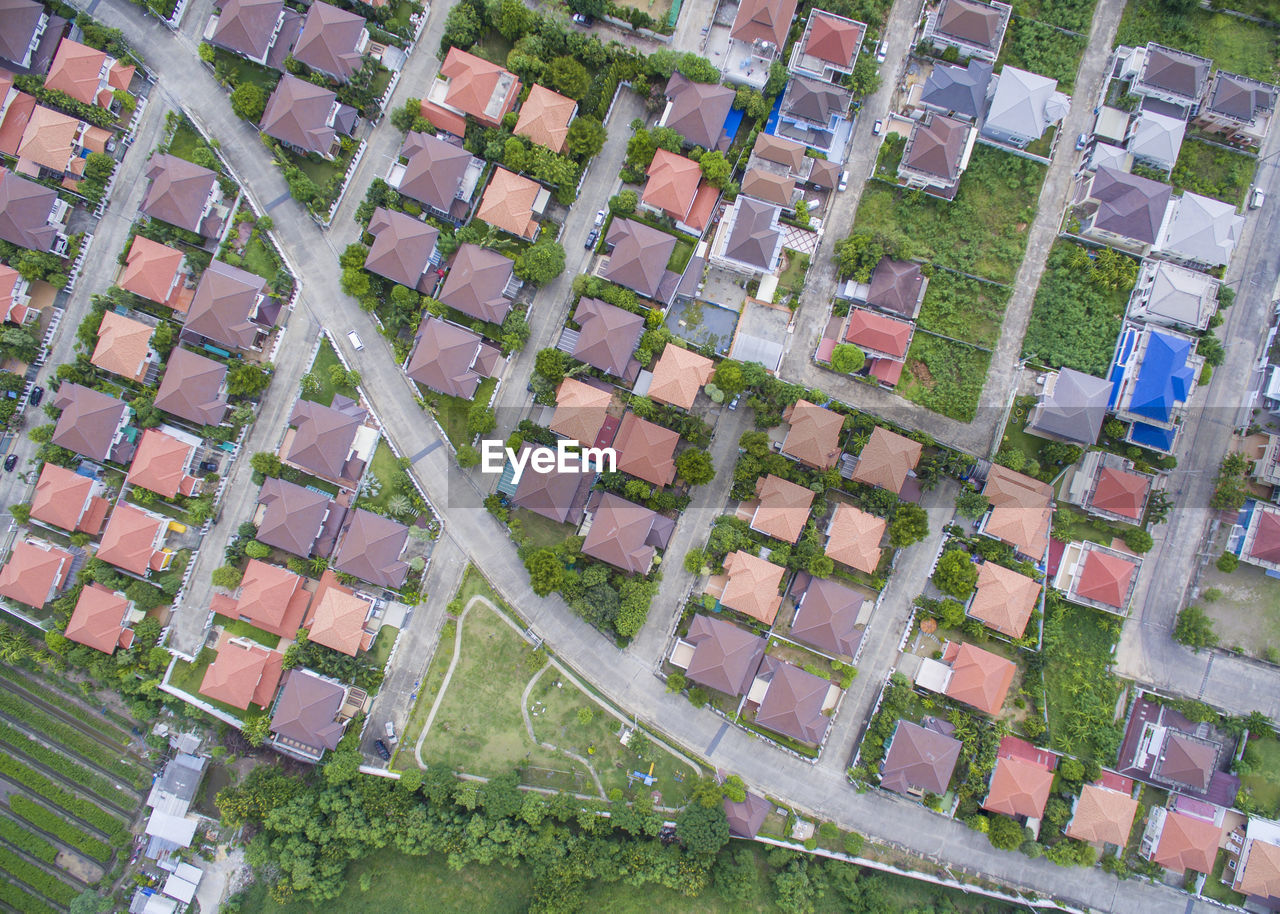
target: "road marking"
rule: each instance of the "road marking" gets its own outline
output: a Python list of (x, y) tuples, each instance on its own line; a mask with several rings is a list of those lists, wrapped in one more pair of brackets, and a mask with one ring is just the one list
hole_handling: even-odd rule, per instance
[(1206, 691), (1215, 655), (1210, 653), (1198, 695), (1198, 699), (1202, 699)]
[(705, 755), (709, 758), (713, 754), (722, 738), (729, 728), (729, 723), (723, 723), (705, 751)]
[(442, 446), (442, 441), (438, 440), (424, 448), (410, 459), (411, 464), (415, 464), (420, 460)]
[(288, 192), (285, 192), (275, 199), (266, 204), (264, 208), (268, 212), (286, 200), (292, 195)]

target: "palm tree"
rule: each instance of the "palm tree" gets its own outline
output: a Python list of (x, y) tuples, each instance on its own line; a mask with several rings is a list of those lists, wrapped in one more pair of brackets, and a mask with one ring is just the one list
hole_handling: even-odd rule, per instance
[(402, 516), (411, 513), (413, 509), (412, 503), (408, 496), (402, 493), (393, 494), (388, 500), (387, 505), (388, 512), (397, 516)]

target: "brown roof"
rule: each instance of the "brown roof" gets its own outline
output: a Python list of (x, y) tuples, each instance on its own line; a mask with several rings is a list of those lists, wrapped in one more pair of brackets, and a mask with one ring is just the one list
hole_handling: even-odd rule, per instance
[(270, 724), (270, 731), (282, 740), (299, 744), (319, 754), (336, 748), (346, 726), (337, 716), (346, 698), (347, 690), (341, 683), (324, 678), (306, 669), (292, 669), (284, 673), (283, 683)]
[(337, 132), (330, 122), (330, 114), (336, 99), (336, 93), (285, 72), (269, 99), (260, 121), (261, 130), (269, 136), (302, 150), (322, 155), (328, 155), (337, 137)]
[(711, 380), (715, 367), (712, 360), (682, 347), (669, 341), (652, 370), (653, 374), (647, 396), (656, 402), (679, 407), (687, 410), (692, 408), (699, 390)]
[(631, 219), (620, 218), (613, 220), (605, 239), (613, 248), (605, 270), (600, 275), (610, 281), (622, 285), (650, 298), (665, 299), (661, 289), (668, 274), (667, 265), (676, 245), (676, 238), (672, 235)]
[[(594, 474), (588, 473), (551, 471), (546, 474), (526, 471), (521, 477), (512, 500), (513, 505), (528, 510), (559, 523), (568, 523), (576, 526), (582, 519), (590, 488), (594, 480)], [(527, 442), (522, 447), (521, 453), (533, 446)]]
[(816, 9), (811, 12), (808, 27), (808, 37), (804, 47), (805, 54), (850, 70), (866, 29), (862, 24), (832, 13)]
[(365, 20), (359, 16), (319, 0), (315, 0), (309, 8), (300, 34), (292, 50), (292, 56), (307, 66), (345, 82), (362, 66), (363, 57), (358, 48), (366, 25)]
[(880, 545), (887, 527), (887, 521), (851, 505), (841, 502), (836, 505), (827, 529), (828, 537), (824, 551), (827, 556), (840, 563), (869, 574), (874, 573), (879, 564), (882, 553)]
[(538, 223), (534, 216), (535, 203), (543, 188), (536, 182), (497, 166), (474, 217), (503, 231), (530, 240), (536, 237), (538, 232)]
[(998, 758), (991, 780), (988, 794), (983, 803), (983, 809), (1012, 816), (1024, 816), (1030, 818), (1038, 818), (1042, 815), (1050, 793), (1054, 777), (1054, 772), (1023, 758), (1005, 756)]
[(404, 174), (397, 189), (401, 193), (444, 213), (449, 213), (460, 189), (472, 157), (465, 149), (428, 134), (412, 132), (407, 135), (399, 154), (407, 159)]
[(238, 615), (258, 627), (282, 637), (293, 637), (301, 625), (311, 598), (311, 593), (304, 588), (306, 579), (285, 568), (254, 559), (249, 559), (237, 596), (236, 609)]
[(1141, 518), (1151, 480), (1149, 476), (1117, 469), (1112, 467), (1102, 467), (1099, 471), (1090, 503), (1092, 507), (1132, 519), (1136, 521)]
[(786, 167), (793, 173), (799, 174), (806, 158), (804, 145), (788, 139), (763, 132), (759, 132), (752, 153), (764, 159)]
[(583, 553), (627, 572), (635, 574), (646, 574), (651, 566), (656, 548), (665, 548), (674, 529), (674, 520), (608, 492), (603, 492), (601, 496), (582, 548)]
[(207, 669), (199, 690), (200, 694), (246, 711), (252, 703), (264, 708), (270, 705), (282, 673), (282, 654), (251, 642), (233, 640), (225, 631), (218, 645), (215, 660)]
[(1207, 790), (1215, 768), (1217, 751), (1216, 746), (1192, 738), (1174, 730), (1168, 730), (1161, 755), (1152, 773), (1165, 780), (1180, 783), (1200, 791)]
[(577, 109), (577, 102), (542, 86), (534, 84), (520, 110), (514, 133), (528, 138), (534, 143), (548, 148), (557, 153), (564, 152), (570, 123)]
[(962, 745), (957, 739), (901, 718), (897, 724), (882, 766), (880, 783), (882, 787), (903, 794), (919, 791), (942, 795), (947, 791)]
[(719, 601), (725, 606), (750, 616), (771, 626), (781, 604), (781, 597), (777, 591), (787, 569), (742, 551), (736, 551), (725, 557), (724, 566), (728, 579)]
[(199, 233), (202, 227), (201, 216), (206, 203), (217, 182), (217, 175), (213, 171), (172, 155), (156, 153), (151, 158), (145, 175), (150, 182), (140, 208), (144, 214), (182, 228)]
[(295, 404), (288, 423), (297, 429), (284, 460), (304, 470), (337, 482), (354, 478), (357, 471), (353, 469), (351, 454), (356, 435), (369, 412), (349, 398), (338, 396), (329, 407), (316, 402), (299, 399)]
[(575, 440), (587, 446), (594, 444), (607, 417), (607, 410), (612, 400), (612, 392), (583, 382), (573, 378), (564, 378), (557, 390), (556, 399), (557, 405), (549, 427), (554, 432), (568, 439)]
[(814, 578), (806, 588), (792, 624), (790, 633), (792, 637), (830, 653), (852, 657), (856, 652), (864, 630), (856, 623), (864, 599), (862, 595), (832, 579)]
[(119, 646), (127, 647), (132, 641), (133, 634), (126, 623), (131, 603), (123, 593), (113, 591), (95, 582), (83, 587), (64, 633), (67, 638), (110, 655)]
[(191, 495), (196, 481), (185, 473), (193, 458), (193, 445), (155, 428), (149, 428), (143, 431), (127, 479), (130, 484), (144, 488), (170, 499), (180, 494)]
[(762, 826), (773, 806), (769, 801), (755, 794), (748, 792), (743, 803), (733, 802), (726, 797), (722, 804), (728, 822), (730, 834), (741, 838), (754, 839)]
[(687, 677), (697, 683), (731, 695), (743, 695), (748, 690), (763, 659), (766, 643), (763, 638), (719, 618), (703, 615), (695, 615), (683, 640), (695, 646), (686, 673)]
[(757, 678), (767, 679), (769, 685), (757, 710), (755, 721), (758, 725), (806, 743), (817, 744), (821, 742), (832, 719), (822, 711), (831, 682), (782, 660), (766, 655)]
[(1280, 899), (1280, 846), (1258, 838), (1254, 838), (1249, 841), (1248, 853), (1244, 868), (1238, 875), (1233, 887), (1238, 891), (1248, 896), (1271, 900)]
[[(519, 80), (508, 71), (479, 57), (465, 52), (456, 47), (450, 47), (439, 73), (449, 80), (445, 101), (450, 106), (484, 121), (499, 121), (503, 114), (511, 109), (520, 88)], [(503, 91), (504, 84), (510, 84), (496, 108), (493, 104), (495, 95)], [(496, 118), (491, 114), (491, 110), (496, 111)]]
[(340, 583), (332, 571), (325, 571), (312, 603), (310, 615), (306, 623), (309, 630), (308, 639), (354, 657), (366, 644), (365, 622), (372, 609), (371, 603)]
[(431, 271), (431, 259), (440, 232), (432, 225), (402, 213), (378, 207), (372, 215), (368, 229), (374, 240), (363, 264), (367, 270), (410, 288), (425, 291), (435, 283), (435, 275)]
[(723, 250), (723, 256), (766, 272), (776, 266), (776, 256), (781, 244), (781, 227), (775, 223), (780, 214), (780, 207), (743, 195), (736, 200), (732, 209), (733, 219)]
[(82, 122), (66, 114), (38, 105), (34, 110), (23, 133), (18, 150), (19, 159), (26, 159), (57, 172), (68, 171), (74, 154), (73, 147)]
[(702, 174), (699, 164), (687, 158), (659, 148), (646, 172), (647, 176), (641, 199), (644, 204), (660, 210), (678, 220), (682, 220), (690, 211), (702, 179)]
[(457, 249), (438, 299), (444, 304), (474, 318), (501, 325), (514, 303), (505, 293), (513, 278), (514, 261), (499, 252), (465, 242)]
[(78, 531), (96, 535), (101, 529), (108, 507), (106, 500), (93, 494), (94, 480), (52, 463), (45, 462), (34, 490), (30, 511), (31, 518), (68, 531)]
[(468, 399), (474, 397), (481, 381), (491, 376), (501, 357), (501, 351), (472, 331), (428, 314), (421, 323), (415, 341), (415, 346), (406, 367), (407, 375), (415, 381), (443, 394)]
[(266, 282), (262, 277), (215, 259), (203, 273), (192, 300), (183, 330), (234, 349), (249, 349), (255, 345), (258, 333), (266, 329), (250, 319), (257, 309), (260, 295), (265, 294)]
[(751, 521), (752, 528), (776, 539), (793, 544), (798, 540), (807, 520), (815, 494), (812, 490), (777, 476), (771, 475), (757, 479), (755, 489), (758, 503)]
[(809, 466), (821, 469), (828, 469), (836, 464), (841, 452), (839, 440), (844, 418), (839, 414), (801, 398), (786, 409), (782, 418), (791, 425), (782, 445), (782, 453), (792, 457)]
[(983, 528), (986, 534), (1014, 546), (1019, 552), (1034, 558), (1042, 558), (1047, 550), (1053, 492), (1050, 485), (994, 464), (989, 471), (982, 493), (989, 499), (993, 509)]
[(870, 355), (880, 354), (900, 360), (906, 358), (914, 330), (913, 322), (890, 317), (864, 308), (855, 307), (850, 310), (847, 327), (843, 339), (860, 347)]
[(969, 43), (995, 51), (1003, 17), (1001, 11), (990, 5), (972, 0), (943, 0), (938, 15), (937, 32), (964, 40)]
[(1086, 551), (1083, 569), (1076, 585), (1075, 592), (1077, 596), (1102, 603), (1120, 610), (1126, 609), (1132, 577), (1138, 568), (1136, 564), (1111, 554), (1092, 549)]
[(967, 611), (970, 615), (999, 632), (1013, 638), (1022, 637), (1029, 619), (1038, 602), (1041, 586), (1037, 581), (992, 562), (988, 561), (979, 565), (976, 590)]
[(731, 32), (732, 37), (747, 43), (759, 41), (770, 43), (780, 50), (784, 44), (796, 11), (796, 0), (741, 0)]
[(57, 230), (49, 221), (58, 198), (55, 191), (21, 177), (0, 167), (0, 239), (27, 249), (46, 252), (53, 247), (57, 239)]
[(169, 302), (184, 261), (184, 255), (182, 251), (153, 241), (141, 235), (136, 235), (130, 248), (125, 267), (120, 277), (119, 285), (126, 290), (157, 303), (165, 304)]
[(4, 0), (0, 5), (0, 57), (19, 64), (23, 62), (42, 17), (47, 16), (42, 5), (30, 0)]
[(1124, 793), (1095, 784), (1086, 784), (1083, 788), (1070, 821), (1065, 829), (1065, 834), (1069, 837), (1091, 843), (1101, 842), (1122, 847), (1127, 844), (1131, 827), (1137, 811), (1138, 801)]
[(1151, 856), (1152, 860), (1166, 868), (1178, 872), (1190, 869), (1206, 874), (1211, 873), (1216, 859), (1222, 828), (1212, 822), (1170, 810), (1166, 815), (1157, 845)]
[(947, 695), (992, 715), (1000, 712), (1017, 668), (1013, 662), (990, 652), (966, 643), (961, 643), (952, 663), (952, 673), (946, 689)]
[(918, 314), (921, 302), (921, 291), (924, 284), (924, 277), (919, 263), (911, 261), (902, 261), (885, 257), (880, 260), (873, 271), (867, 300), (869, 304), (913, 319)]
[(679, 73), (673, 73), (664, 91), (671, 104), (666, 114), (665, 126), (675, 130), (689, 144), (722, 151), (727, 148), (730, 138), (725, 135), (725, 124), (735, 98), (735, 90), (718, 83), (699, 83), (688, 79)]
[(333, 506), (333, 500), (323, 492), (308, 488), (274, 477), (268, 477), (263, 482), (258, 501), (265, 509), (259, 522), (256, 540), (305, 558), (310, 556), (314, 545)]
[(904, 167), (953, 182), (959, 177), (961, 157), (966, 144), (970, 126), (964, 122), (940, 115), (934, 114), (925, 120), (917, 122), (912, 128), (907, 148), (901, 161)]
[(65, 584), (73, 559), (70, 552), (40, 541), (21, 539), (15, 542), (9, 559), (0, 571), (0, 595), (36, 609), (40, 608), (57, 594)]
[(349, 517), (340, 547), (334, 557), (333, 565), (336, 569), (378, 586), (400, 588), (408, 576), (409, 566), (399, 558), (404, 551), (408, 536), (408, 528), (388, 518), (357, 508)]
[(283, 5), (283, 0), (225, 0), (211, 39), (213, 43), (255, 59), (263, 59), (268, 52)]
[(63, 411), (55, 427), (52, 443), (97, 460), (105, 460), (111, 455), (117, 431), (129, 413), (128, 404), (107, 394), (70, 382), (65, 382), (59, 386), (52, 406)]
[(741, 182), (741, 193), (790, 209), (795, 195), (796, 184), (793, 178), (757, 168), (747, 170)]
[(97, 558), (117, 567), (138, 575), (146, 575), (156, 554), (154, 547), (159, 531), (167, 525), (167, 521), (120, 500), (111, 513), (96, 554)]
[(922, 451), (922, 445), (918, 442), (877, 426), (861, 452), (852, 477), (854, 481), (879, 487), (900, 494), (910, 471), (918, 464)]
[(675, 478), (674, 451), (681, 438), (678, 433), (639, 418), (633, 413), (628, 412), (623, 418), (613, 445), (617, 453), (617, 469), (659, 486), (669, 485)]
[(643, 333), (645, 320), (642, 316), (592, 298), (581, 298), (572, 318), (581, 328), (572, 356), (615, 377), (627, 377), (634, 362), (632, 355)]
[(92, 364), (114, 374), (139, 382), (145, 378), (151, 349), (150, 342), (154, 330), (150, 325), (124, 316), (114, 311), (109, 310), (103, 313), (98, 336), (98, 342), (90, 359)]
[(227, 410), (227, 395), (223, 385), (229, 368), (224, 364), (179, 347), (171, 351), (154, 403), (159, 408), (174, 415), (200, 425), (218, 425), (222, 420)]
[[(135, 69), (133, 66), (123, 66), (103, 52), (71, 40), (64, 38), (59, 45), (45, 81), (46, 89), (60, 91), (85, 104), (109, 107), (113, 99), (111, 88), (127, 90)], [(99, 92), (100, 77), (103, 67), (109, 65), (108, 75), (109, 88)]]

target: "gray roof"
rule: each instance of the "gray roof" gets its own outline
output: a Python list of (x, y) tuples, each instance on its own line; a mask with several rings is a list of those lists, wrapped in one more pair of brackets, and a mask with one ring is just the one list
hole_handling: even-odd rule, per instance
[(402, 213), (378, 207), (372, 215), (367, 231), (375, 237), (365, 262), (365, 269), (413, 289), (428, 291), (436, 278), (429, 271), (439, 232), (434, 226)]
[(920, 264), (913, 261), (902, 261), (884, 257), (878, 263), (872, 272), (867, 299), (868, 304), (897, 313), (908, 318), (914, 318), (919, 311), (921, 291), (925, 281)]
[(284, 0), (227, 0), (222, 6), (216, 27), (210, 40), (214, 44), (251, 58), (260, 59), (266, 55), (280, 15), (284, 7)]
[(1223, 266), (1228, 263), (1243, 227), (1244, 219), (1231, 204), (1192, 193), (1186, 192), (1177, 200), (1159, 249), (1164, 252), (1209, 266)]
[(425, 133), (409, 133), (398, 155), (406, 157), (405, 171), (398, 188), (399, 192), (444, 213), (449, 213), (459, 191), (472, 156), (464, 149)]
[(797, 118), (826, 128), (832, 117), (843, 117), (847, 115), (852, 99), (851, 92), (822, 81), (794, 75), (787, 85), (780, 111), (787, 117)]
[(400, 559), (408, 539), (408, 528), (390, 519), (358, 508), (350, 513), (339, 550), (334, 557), (334, 566), (337, 570), (354, 576), (375, 585), (394, 588), (402, 587), (408, 575), (409, 566)]
[(1219, 281), (1205, 273), (1162, 260), (1145, 260), (1137, 284), (1128, 316), (1138, 320), (1203, 329), (1215, 309)]
[(1185, 99), (1191, 102), (1198, 102), (1209, 77), (1213, 63), (1210, 59), (1150, 42), (1146, 50), (1146, 56), (1138, 82), (1140, 86), (1151, 87)]
[(19, 64), (23, 62), (44, 10), (42, 5), (31, 0), (0, 0), (0, 58)]
[(626, 377), (633, 355), (644, 329), (644, 317), (596, 299), (582, 298), (579, 302), (572, 318), (581, 328), (572, 356), (616, 377)]
[(1096, 228), (1146, 243), (1155, 243), (1172, 193), (1171, 186), (1104, 166), (1098, 169), (1092, 182), (1090, 194), (1100, 204), (1092, 222)]
[(1217, 70), (1206, 101), (1206, 108), (1218, 114), (1226, 116), (1243, 123), (1253, 123), (1260, 113), (1274, 110), (1278, 91), (1275, 86), (1229, 72)]
[(736, 201), (736, 215), (724, 251), (724, 256), (767, 271), (774, 265), (783, 238), (775, 224), (779, 213), (778, 206), (743, 196)]
[(182, 752), (167, 763), (160, 777), (155, 783), (148, 798), (147, 806), (154, 806), (163, 796), (174, 799), (182, 803), (190, 803), (196, 796), (201, 780), (209, 759)]
[(335, 396), (331, 406), (301, 399), (296, 402), (289, 419), (289, 425), (296, 429), (286, 460), (304, 470), (334, 481), (352, 478), (349, 456), (358, 431), (368, 414), (358, 403), (344, 396)]
[(200, 233), (202, 228), (201, 217), (204, 206), (217, 181), (217, 173), (179, 157), (167, 154), (154, 154), (149, 162), (146, 174), (149, 184), (140, 209), (144, 214), (190, 231)]
[(683, 640), (693, 645), (695, 649), (686, 671), (689, 680), (731, 695), (743, 695), (748, 690), (760, 666), (766, 645), (763, 638), (724, 620), (704, 615), (695, 615), (688, 631)]
[(229, 368), (224, 364), (179, 347), (172, 350), (166, 366), (164, 375), (154, 401), (155, 406), (174, 415), (200, 425), (218, 425), (224, 417), (227, 407), (227, 396), (222, 387)]
[(265, 509), (256, 537), (261, 542), (302, 557), (309, 557), (333, 502), (325, 493), (273, 477), (267, 477), (262, 485), (258, 501)]
[(512, 307), (512, 299), (506, 296), (505, 291), (513, 277), (514, 261), (499, 252), (466, 242), (457, 250), (438, 298), (442, 303), (472, 317), (500, 325)]
[[(337, 97), (335, 93), (285, 72), (268, 101), (260, 122), (261, 129), (269, 136), (302, 150), (328, 156), (337, 137), (338, 129), (346, 124), (348, 129), (355, 122), (340, 111), (333, 124), (329, 124), (329, 116)], [(349, 112), (354, 113), (348, 106), (340, 106)]]
[(1137, 118), (1132, 135), (1128, 144), (1128, 149), (1135, 157), (1149, 160), (1170, 169), (1177, 160), (1186, 128), (1186, 121), (1145, 109)]
[(184, 331), (235, 349), (252, 348), (258, 334), (264, 328), (250, 319), (267, 284), (263, 278), (221, 261), (214, 260), (203, 273), (195, 292), (184, 325)]
[(935, 63), (922, 91), (921, 102), (939, 109), (976, 119), (979, 115), (985, 102), (988, 85), (992, 77), (993, 67), (991, 63), (974, 58), (964, 67)]
[(716, 83), (696, 83), (675, 72), (667, 83), (666, 94), (672, 105), (666, 119), (666, 126), (676, 131), (689, 143), (710, 149), (727, 147), (727, 138), (722, 137), (725, 123), (735, 98), (735, 90)]
[(606, 240), (613, 248), (607, 268), (601, 275), (606, 279), (624, 286), (650, 298), (657, 298), (667, 272), (667, 264), (676, 246), (676, 238), (672, 235), (631, 219), (619, 218), (612, 221)]
[(49, 252), (57, 242), (57, 229), (48, 222), (58, 197), (54, 190), (26, 179), (0, 167), (0, 239), (30, 250)]
[(921, 726), (903, 718), (898, 722), (882, 767), (880, 786), (905, 795), (911, 789), (927, 791), (939, 795), (945, 794), (961, 750), (961, 743), (955, 738)]
[(345, 82), (363, 65), (363, 55), (356, 50), (365, 26), (365, 20), (359, 16), (319, 0), (315, 0), (309, 8), (300, 34), (292, 51), (293, 57), (307, 66)]
[(1084, 445), (1095, 444), (1104, 419), (1112, 387), (1108, 381), (1068, 368), (1062, 368), (1059, 372), (1051, 395), (1046, 395), (1039, 406), (1032, 428)]
[(1041, 136), (1049, 124), (1059, 121), (1066, 113), (1070, 101), (1056, 90), (1058, 81), (1006, 65), (998, 78), (984, 125), (999, 131), (1036, 138)]
[(285, 672), (281, 692), (276, 702), (269, 730), (282, 739), (299, 743), (319, 753), (336, 748), (345, 727), (336, 719), (346, 696), (346, 688), (339, 683), (323, 678), (305, 669), (293, 669)]

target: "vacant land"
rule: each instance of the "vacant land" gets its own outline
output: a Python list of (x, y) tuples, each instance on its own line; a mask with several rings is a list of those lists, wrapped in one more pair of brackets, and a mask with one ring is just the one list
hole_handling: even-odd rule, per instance
[[(1230, 648), (1241, 648), (1243, 652), (1256, 657), (1267, 656), (1269, 652), (1280, 652), (1280, 581), (1270, 578), (1258, 567), (1242, 562), (1234, 572), (1225, 575), (1210, 563), (1202, 579), (1200, 605), (1213, 621), (1221, 645)], [(1216, 598), (1207, 600), (1206, 593)]]
[(1074, 605), (1054, 596), (1045, 619), (1043, 655), (1045, 696), (1048, 715), (1048, 737), (1050, 747), (1088, 759), (1110, 764), (1119, 745), (1121, 734), (1113, 719), (1120, 688), (1118, 681), (1110, 672), (1112, 653), (1120, 632), (1121, 620), (1093, 609)]
[(1232, 151), (1213, 144), (1189, 138), (1182, 145), (1177, 162), (1172, 172), (1172, 182), (1175, 189), (1190, 191), (1230, 203), (1238, 207), (1242, 205), (1256, 169), (1257, 160), (1250, 156)]
[(912, 341), (905, 368), (896, 390), (903, 396), (935, 412), (966, 422), (974, 419), (990, 360), (989, 351), (918, 331)]
[(1054, 368), (1065, 366), (1099, 376), (1103, 376), (1111, 362), (1133, 281), (1114, 287), (1103, 283), (1093, 271), (1086, 249), (1072, 242), (1058, 241), (1050, 253), (1046, 270), (1039, 285), (1022, 351), (1023, 357)]
[(1066, 29), (1081, 33), (1088, 33), (1095, 5), (1095, 0), (1016, 0), (1013, 4), (1015, 17), (1028, 17)]
[(1082, 34), (1071, 35), (1060, 31), (1051, 24), (1034, 19), (1014, 17), (1009, 24), (1008, 33), (1001, 51), (1000, 63), (1036, 73), (1057, 80), (1059, 90), (1070, 94), (1088, 39)]
[(1158, 0), (1132, 0), (1126, 6), (1117, 37), (1117, 45), (1139, 46), (1154, 41), (1210, 58), (1222, 69), (1267, 81), (1274, 81), (1277, 74), (1277, 46), (1280, 34), (1277, 30), (1223, 13), (1195, 8), (1184, 14), (1173, 13)]
[(1010, 291), (1008, 287), (986, 283), (942, 269), (937, 269), (932, 274), (917, 322), (918, 326), (937, 334), (963, 340), (985, 348), (992, 348), (998, 339)]

